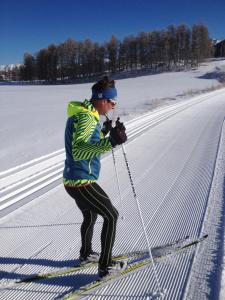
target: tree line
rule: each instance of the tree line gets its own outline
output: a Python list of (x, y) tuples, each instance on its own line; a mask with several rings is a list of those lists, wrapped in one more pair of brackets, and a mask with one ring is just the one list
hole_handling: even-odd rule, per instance
[(27, 53), (24, 54), (24, 64), (14, 70), (15, 77), (19, 80), (31, 81), (36, 80), (41, 80), (47, 82), (75, 82), (80, 80), (91, 79), (107, 72), (111, 74), (136, 71), (158, 72), (175, 70), (179, 70), (188, 67), (196, 67), (206, 58), (212, 56), (212, 43), (206, 26), (202, 24), (194, 24), (190, 29), (185, 23), (178, 26), (171, 25), (165, 30), (146, 32), (141, 32), (137, 36), (131, 35), (127, 36), (121, 42), (114, 34), (108, 42), (101, 43), (93, 42), (90, 38), (83, 41), (77, 41), (71, 38), (58, 45), (52, 44), (45, 48), (40, 50), (34, 55)]

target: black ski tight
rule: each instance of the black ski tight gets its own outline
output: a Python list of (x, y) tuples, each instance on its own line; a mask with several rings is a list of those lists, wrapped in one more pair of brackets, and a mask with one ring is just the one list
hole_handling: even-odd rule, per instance
[(101, 253), (99, 263), (99, 268), (104, 268), (108, 266), (111, 262), (112, 254), (112, 250), (115, 238), (116, 230), (116, 225), (118, 217), (118, 213), (117, 209), (113, 206), (108, 196), (97, 183), (92, 183), (86, 186), (78, 187), (71, 187), (65, 186), (66, 190), (71, 197), (75, 199), (77, 205), (81, 211), (83, 215), (83, 222), (81, 226), (81, 235), (82, 245), (80, 251), (80, 255), (83, 257), (87, 257), (91, 253), (92, 249), (92, 242), (93, 230), (98, 214), (102, 216), (104, 220), (103, 225), (101, 236)]

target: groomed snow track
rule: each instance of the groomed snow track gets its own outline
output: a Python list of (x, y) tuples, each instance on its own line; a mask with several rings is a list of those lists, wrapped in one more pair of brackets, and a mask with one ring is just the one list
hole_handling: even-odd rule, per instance
[[(191, 100), (150, 112), (127, 123), (129, 141), (126, 146), (129, 162), (143, 213), (151, 245), (154, 246), (189, 235), (195, 237), (203, 234), (202, 229), (215, 167), (225, 112), (225, 91), (222, 90), (196, 97)], [(45, 272), (57, 268), (71, 265), (78, 256), (80, 241), (79, 233), (82, 217), (74, 202), (65, 192), (61, 184), (64, 155), (63, 149), (7, 171), (0, 173), (0, 216), (1, 256), (0, 260), (2, 284), (8, 280), (19, 279), (39, 271)], [(123, 158), (121, 149), (117, 149), (115, 153), (118, 169), (125, 211), (124, 220), (119, 219), (114, 254), (122, 253), (135, 249), (146, 249), (146, 244)], [(4, 289), (0, 285), (0, 299), (54, 299), (96, 278), (96, 268), (79, 273), (44, 281)], [(147, 299), (147, 294), (158, 290), (151, 265), (95, 291), (93, 295), (86, 295), (90, 299)], [(189, 277), (195, 253), (191, 250), (167, 260), (157, 263), (156, 268), (161, 287), (167, 290), (164, 299), (184, 299), (185, 290)], [(111, 154), (102, 159), (102, 170), (99, 182), (110, 196), (115, 206), (120, 210), (120, 204)], [(99, 218), (95, 228), (94, 249), (99, 251), (99, 244), (102, 219)]]

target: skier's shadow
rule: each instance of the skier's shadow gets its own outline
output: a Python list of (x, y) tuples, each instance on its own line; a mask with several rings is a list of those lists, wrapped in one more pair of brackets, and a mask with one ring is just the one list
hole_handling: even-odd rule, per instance
[[(71, 291), (75, 290), (98, 279), (98, 278), (97, 274), (86, 274), (81, 273), (77, 274), (68, 274), (53, 278), (44, 279), (32, 282), (41, 285), (52, 286), (56, 286), (71, 287)], [(22, 289), (20, 288), (26, 289), (26, 287), (30, 283), (22, 283), (12, 287), (7, 287), (7, 283), (6, 282), (5, 287), (5, 288), (10, 289)], [(21, 275), (19, 279), (21, 279), (25, 277), (27, 277), (27, 275)], [(14, 276), (12, 276), (13, 278), (11, 279), (18, 279), (18, 277), (14, 278)], [(68, 293), (68, 291), (65, 292)]]
[(68, 286), (72, 287), (73, 290), (78, 289), (78, 288), (94, 281), (98, 279), (98, 278), (97, 274), (88, 274), (78, 273), (80, 274), (76, 274), (66, 275), (61, 277), (57, 277), (49, 279), (44, 280), (39, 282), (39, 283), (48, 285), (61, 286)]
[(22, 258), (4, 257), (0, 257), (0, 265), (9, 265), (11, 269), (14, 264), (16, 266), (15, 267), (12, 271), (8, 271), (0, 270), (0, 279), (4, 279), (21, 280), (29, 276), (26, 274), (22, 274), (16, 273), (18, 269), (19, 270), (21, 271), (24, 264), (24, 268), (27, 265), (32, 265), (36, 266), (38, 265), (52, 267), (53, 269), (53, 270), (44, 270), (39, 272), (50, 272), (54, 271), (55, 267), (56, 269), (70, 267), (80, 264), (78, 259), (74, 260), (69, 260), (57, 261), (45, 259), (28, 259)]
[[(32, 277), (35, 273), (30, 275), (19, 273), (17, 273), (17, 270), (21, 272), (24, 265), (38, 265), (46, 266), (54, 268), (59, 269), (59, 268), (72, 267), (79, 264), (79, 259), (71, 260), (57, 261), (45, 259), (28, 259), (22, 258), (4, 257), (0, 257), (0, 265), (9, 265), (12, 269), (12, 265), (18, 266), (12, 271), (0, 271), (0, 279), (17, 280), (22, 280), (28, 277)], [(79, 274), (72, 273), (70, 274), (66, 274), (61, 276), (45, 279), (36, 281), (37, 284), (70, 287), (74, 290), (97, 279), (97, 274), (83, 274), (79, 273)], [(54, 269), (52, 270), (43, 270), (39, 272), (50, 272), (48, 273), (54, 272)], [(24, 283), (24, 284), (18, 286), (18, 288), (22, 286), (24, 287), (28, 284)]]
[[(0, 279), (4, 279), (13, 280), (22, 280), (30, 276), (32, 277), (32, 274), (29, 275), (16, 273), (17, 270), (21, 271), (20, 265), (32, 265), (30, 264), (37, 265), (42, 265), (54, 267), (58, 268), (63, 267), (71, 267), (79, 264), (79, 260), (57, 261), (48, 260), (44, 259), (26, 259), (12, 258), (8, 258), (0, 257), (0, 264), (9, 264), (11, 268), (14, 263), (19, 267), (10, 272), (0, 270)], [(93, 274), (77, 273), (72, 273), (63, 275), (60, 276), (34, 281), (36, 284), (48, 286), (57, 286), (68, 287), (71, 289), (64, 292), (66, 294), (80, 288), (81, 287), (94, 281), (98, 279), (97, 273)], [(8, 288), (5, 281), (5, 289), (11, 289), (26, 290), (30, 288), (28, 283), (22, 283), (10, 288), (10, 285)], [(40, 272), (54, 272), (54, 270), (44, 270)]]
[(0, 257), (0, 265), (25, 265), (23, 264), (30, 265), (40, 265), (52, 267), (59, 267), (57, 268), (64, 267), (68, 267), (72, 265), (75, 265), (79, 263), (79, 261), (78, 259), (72, 260), (67, 260), (57, 261), (46, 259), (39, 259), (25, 258), (7, 257)]

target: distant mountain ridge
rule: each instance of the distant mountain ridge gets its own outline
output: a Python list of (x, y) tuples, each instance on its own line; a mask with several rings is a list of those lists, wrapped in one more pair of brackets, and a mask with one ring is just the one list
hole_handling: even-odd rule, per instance
[(0, 65), (0, 71), (2, 71), (6, 69), (9, 70), (11, 70), (15, 67), (19, 67), (23, 64), (7, 64), (3, 65)]

